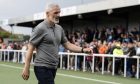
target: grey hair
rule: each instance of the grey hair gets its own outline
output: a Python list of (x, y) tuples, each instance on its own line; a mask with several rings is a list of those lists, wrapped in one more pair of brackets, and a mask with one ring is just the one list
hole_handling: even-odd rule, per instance
[(46, 10), (44, 11), (48, 12), (52, 10), (54, 6), (55, 7), (59, 7), (59, 5), (55, 3), (50, 3), (52, 4), (47, 4), (46, 6)]

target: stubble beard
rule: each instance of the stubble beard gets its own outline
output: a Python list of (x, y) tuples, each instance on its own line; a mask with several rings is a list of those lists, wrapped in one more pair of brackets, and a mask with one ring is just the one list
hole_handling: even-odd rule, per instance
[(59, 23), (59, 19), (54, 18), (54, 23), (57, 24)]

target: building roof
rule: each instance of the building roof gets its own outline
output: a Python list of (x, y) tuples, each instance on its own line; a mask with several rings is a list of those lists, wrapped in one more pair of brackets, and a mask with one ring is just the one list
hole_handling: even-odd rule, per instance
[[(68, 8), (62, 8), (61, 11), (61, 17), (67, 16), (80, 14), (94, 12), (101, 11), (105, 10), (114, 9), (125, 7), (133, 6), (138, 5), (140, 4), (140, 0), (101, 0), (103, 1), (93, 2), (95, 3), (84, 4), (76, 6), (66, 7)], [(16, 24), (32, 22), (34, 23), (34, 21), (43, 20), (45, 17), (44, 12), (40, 12), (42, 13), (37, 13), (30, 16), (19, 17), (10, 19), (6, 19), (1, 22), (0, 23), (2, 25), (16, 25)]]
[(3, 32), (9, 32), (7, 31), (0, 27), (0, 31)]

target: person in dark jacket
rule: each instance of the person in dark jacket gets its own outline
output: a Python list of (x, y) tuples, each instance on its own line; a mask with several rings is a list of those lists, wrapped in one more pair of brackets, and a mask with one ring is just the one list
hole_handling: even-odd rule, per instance
[(131, 57), (135, 55), (136, 55), (136, 50), (134, 46), (133, 42), (129, 42), (128, 45), (129, 50), (128, 48), (128, 54), (126, 54), (130, 57), (127, 62), (127, 71), (131, 73), (131, 77), (135, 77), (136, 71), (136, 66), (137, 60), (132, 58)]

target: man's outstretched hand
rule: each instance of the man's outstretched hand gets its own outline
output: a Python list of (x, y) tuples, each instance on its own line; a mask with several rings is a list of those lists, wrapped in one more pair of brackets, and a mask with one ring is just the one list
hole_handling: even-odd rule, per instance
[(90, 54), (92, 55), (93, 53), (93, 49), (91, 48), (83, 48), (83, 53)]

